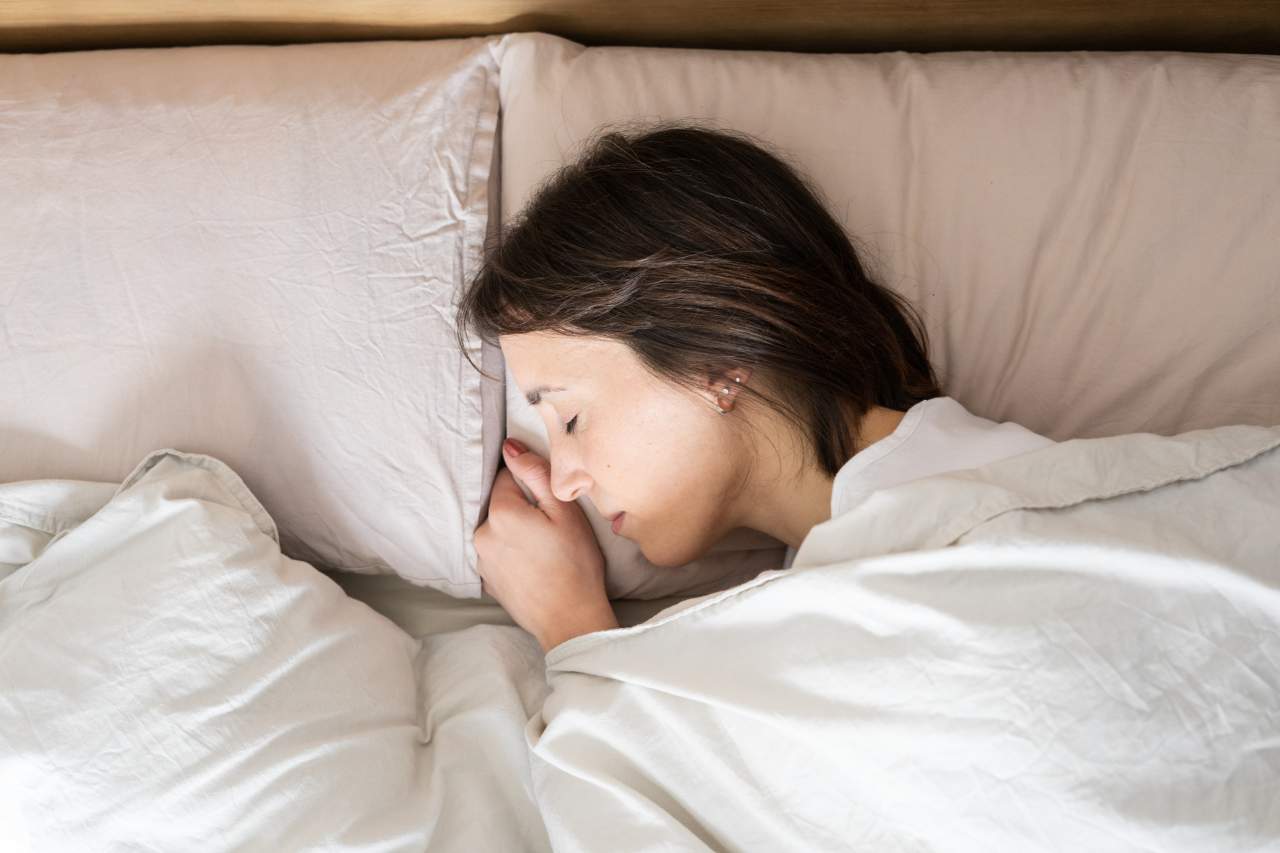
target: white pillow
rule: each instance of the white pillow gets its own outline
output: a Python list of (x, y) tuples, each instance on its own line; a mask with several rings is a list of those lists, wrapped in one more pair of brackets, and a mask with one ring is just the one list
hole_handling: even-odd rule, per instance
[(546, 694), (541, 649), (518, 627), (480, 626), (418, 641), (343, 591), (321, 571), (280, 554), (274, 522), (238, 476), (218, 459), (166, 449), (152, 452), (119, 484), (41, 481), (0, 485), (0, 559), (18, 563), (0, 585), (0, 851), (162, 850), (549, 849), (531, 787), (524, 725)]
[[(504, 414), (500, 382), (483, 380), (460, 353), (453, 324), (455, 298), (477, 263), (487, 223), (498, 108), (496, 66), (485, 38), (455, 40), (115, 50), (0, 56), (0, 199), (0, 481), (58, 478), (118, 482), (144, 453), (165, 445), (213, 454), (235, 466), (278, 521), (286, 553), (334, 569), (391, 573), (464, 597), (480, 595), (472, 537), (497, 469)], [(471, 360), (500, 376), (502, 362), (471, 336)]]
[[(1057, 440), (1145, 431), (1168, 434), (1228, 424), (1280, 424), (1280, 156), (1280, 56), (1101, 52), (1043, 53), (983, 52), (832, 54), (583, 46), (552, 35), (510, 34), (498, 43), (503, 115), (502, 209), (504, 221), (518, 214), (537, 185), (580, 152), (582, 141), (607, 123), (685, 119), (751, 134), (771, 145), (817, 184), (877, 280), (907, 296), (921, 309), (944, 390), (982, 417), (1016, 422)], [(654, 567), (585, 502), (584, 508), (605, 549), (610, 590), (646, 597), (729, 587), (731, 563), (698, 562), (674, 571)], [(507, 432), (546, 455), (546, 431), (507, 373)], [(777, 540), (757, 541), (774, 565), (780, 568), (786, 550)], [(735, 531), (716, 550), (752, 547), (744, 531)]]

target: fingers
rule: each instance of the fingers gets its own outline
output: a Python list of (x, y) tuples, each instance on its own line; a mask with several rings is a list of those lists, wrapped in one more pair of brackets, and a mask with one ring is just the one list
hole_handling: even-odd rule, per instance
[(527, 499), (524, 494), (511, 471), (503, 467), (498, 473), (491, 492), (490, 503), (490, 515), (494, 513), (495, 507), (501, 512), (518, 512), (531, 507), (542, 508)]
[(547, 511), (552, 511), (557, 500), (551, 491), (550, 476), (550, 466), (548, 460), (534, 452), (530, 451), (514, 454), (504, 447), (504, 457), (508, 467), (513, 473), (530, 492), (532, 502), (543, 507)]

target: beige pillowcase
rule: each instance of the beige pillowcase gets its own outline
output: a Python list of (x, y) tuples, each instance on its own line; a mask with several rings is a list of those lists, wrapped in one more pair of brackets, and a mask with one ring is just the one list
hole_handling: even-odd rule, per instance
[[(1016, 422), (1057, 440), (1145, 431), (1168, 434), (1223, 424), (1280, 424), (1280, 57), (1183, 53), (1022, 53), (988, 52), (828, 54), (582, 46), (547, 34), (513, 34), (499, 42), (503, 119), (502, 209), (509, 220), (548, 174), (577, 154), (582, 141), (606, 122), (688, 118), (753, 134), (773, 145), (817, 183), (879, 281), (906, 295), (921, 309), (944, 389), (977, 415)], [(605, 549), (610, 594), (643, 597), (709, 592), (783, 564), (782, 544), (748, 530), (733, 533), (706, 559), (676, 570), (654, 567), (586, 503), (582, 504)], [(507, 374), (507, 432), (545, 454), (546, 432)]]
[[(0, 152), (0, 388), (0, 481), (55, 478), (119, 482), (146, 452), (161, 446), (214, 455), (235, 468), (276, 519), (286, 554), (332, 569), (391, 573), (465, 597), (481, 594), (472, 537), (497, 469), (504, 418), (501, 384), (483, 380), (459, 353), (453, 323), (455, 298), (478, 262), (487, 222), (498, 109), (497, 69), (487, 39), (124, 50), (0, 56)], [(473, 337), (470, 357), (497, 374), (502, 361)]]

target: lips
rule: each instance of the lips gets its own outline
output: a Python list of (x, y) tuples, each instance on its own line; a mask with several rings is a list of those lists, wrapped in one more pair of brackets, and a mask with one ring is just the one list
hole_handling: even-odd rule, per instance
[(615, 535), (620, 533), (621, 526), (625, 515), (625, 510), (612, 517), (612, 530)]

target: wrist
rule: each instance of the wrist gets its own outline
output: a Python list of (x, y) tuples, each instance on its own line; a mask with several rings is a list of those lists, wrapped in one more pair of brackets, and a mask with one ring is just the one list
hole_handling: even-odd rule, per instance
[(555, 630), (548, 632), (537, 638), (545, 654), (564, 642), (575, 637), (594, 632), (619, 628), (619, 624), (611, 606), (606, 603), (603, 609), (571, 623), (559, 625)]

